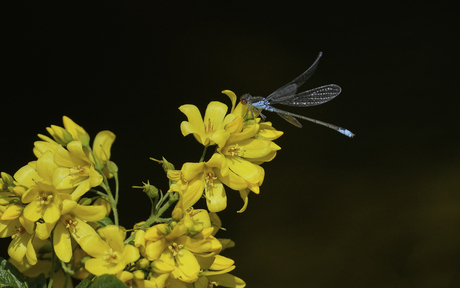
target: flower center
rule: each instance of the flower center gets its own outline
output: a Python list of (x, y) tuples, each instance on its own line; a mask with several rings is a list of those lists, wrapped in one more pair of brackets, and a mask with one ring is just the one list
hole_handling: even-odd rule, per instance
[(26, 229), (22, 226), (18, 227), (16, 227), (16, 233), (11, 236), (13, 240), (14, 239), (17, 237), (20, 237), (22, 235), (26, 232)]
[(42, 192), (40, 196), (39, 194), (36, 198), (36, 200), (37, 204), (42, 206), (50, 204), (52, 202), (53, 196), (52, 194), (47, 194), (44, 192)]
[(204, 124), (204, 128), (205, 134), (209, 134), (213, 133), (213, 125), (210, 119), (208, 119), (208, 122)]
[(173, 243), (172, 245), (168, 246), (168, 249), (172, 252), (174, 257), (178, 255), (182, 255), (181, 251), (180, 251), (184, 246), (181, 244)]
[(87, 169), (85, 167), (77, 166), (78, 167), (69, 168), (70, 174), (69, 172), (69, 176), (73, 177), (76, 176), (86, 175), (87, 173)]
[(66, 228), (70, 230), (74, 233), (76, 234), (76, 230), (78, 223), (79, 222), (73, 219), (69, 216), (69, 217), (65, 219), (64, 224)]
[(213, 181), (217, 178), (212, 171), (210, 171), (205, 173), (205, 183), (207, 187), (207, 189), (212, 189), (214, 186)]
[(229, 148), (227, 152), (233, 156), (242, 156), (242, 152), (244, 152), (243, 147), (238, 147), (238, 144), (237, 144), (234, 146)]
[(117, 263), (119, 261), (118, 252), (112, 250), (114, 249), (110, 248), (109, 250), (104, 252), (105, 256), (104, 254), (103, 259), (109, 262)]

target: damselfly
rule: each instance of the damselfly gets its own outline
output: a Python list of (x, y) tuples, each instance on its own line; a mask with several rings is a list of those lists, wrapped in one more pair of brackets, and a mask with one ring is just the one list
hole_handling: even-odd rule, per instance
[(331, 100), (341, 93), (341, 89), (338, 85), (332, 84), (319, 87), (296, 94), (297, 88), (303, 84), (312, 76), (316, 69), (322, 55), (321, 51), (314, 63), (304, 72), (299, 76), (287, 84), (273, 92), (266, 98), (259, 96), (252, 96), (248, 94), (243, 95), (240, 99), (240, 103), (249, 105), (248, 106), (246, 114), (250, 111), (253, 118), (254, 118), (254, 107), (258, 109), (258, 113), (264, 121), (266, 116), (261, 113), (261, 110), (264, 110), (277, 113), (281, 117), (290, 123), (300, 128), (303, 126), (301, 124), (296, 118), (307, 120), (327, 127), (335, 130), (349, 137), (353, 137), (355, 135), (350, 131), (338, 126), (314, 119), (282, 110), (271, 106), (274, 104), (280, 104), (299, 107), (306, 107), (319, 105)]

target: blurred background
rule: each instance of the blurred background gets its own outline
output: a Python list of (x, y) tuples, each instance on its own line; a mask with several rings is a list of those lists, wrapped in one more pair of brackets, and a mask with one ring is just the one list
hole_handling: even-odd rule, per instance
[[(333, 83), (342, 86), (343, 92), (336, 99), (320, 106), (308, 108), (283, 107), (289, 111), (345, 127), (357, 135), (352, 140), (326, 127), (305, 122), (300, 130), (272, 113), (265, 113), (277, 129), (286, 133), (275, 142), (283, 148), (272, 162), (264, 164), (266, 176), (259, 195), (251, 194), (246, 212), (237, 214), (243, 203), (236, 191), (226, 190), (229, 201), (227, 209), (219, 214), (226, 229), (216, 236), (234, 239), (236, 247), (222, 253), (236, 261), (236, 269), (231, 273), (244, 279), (249, 287), (460, 287), (460, 204), (458, 106), (458, 51), (454, 46), (454, 8), (432, 4), (400, 5), (318, 1), (295, 4), (284, 1), (274, 4), (263, 2), (188, 4), (106, 2), (90, 5), (2, 4), (3, 31), (2, 86), (1, 171), (12, 174), (35, 158), (32, 152), (33, 142), (52, 124), (62, 126), (62, 115), (69, 116), (93, 137), (101, 130), (112, 130), (117, 136), (112, 151), (112, 160), (119, 165), (121, 184), (120, 223), (127, 228), (149, 216), (150, 206), (142, 190), (130, 188), (148, 181), (164, 191), (168, 189), (167, 180), (160, 166), (148, 158), (164, 157), (180, 168), (183, 163), (199, 160), (203, 149), (192, 136), (182, 137), (179, 124), (187, 118), (177, 108), (184, 104), (195, 104), (203, 113), (209, 101), (231, 102), (220, 92), (228, 88), (239, 96), (245, 93), (266, 96), (304, 72), (322, 50), (323, 56), (315, 74), (299, 91)], [(0, 256), (7, 258), (8, 239), (1, 239)]]

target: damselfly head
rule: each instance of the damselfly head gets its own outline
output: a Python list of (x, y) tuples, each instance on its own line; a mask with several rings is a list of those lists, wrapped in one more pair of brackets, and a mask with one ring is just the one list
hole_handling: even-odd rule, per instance
[(243, 104), (247, 104), (249, 101), (250, 103), (250, 101), (252, 97), (249, 93), (245, 93), (247, 94), (242, 95), (240, 99), (240, 103)]

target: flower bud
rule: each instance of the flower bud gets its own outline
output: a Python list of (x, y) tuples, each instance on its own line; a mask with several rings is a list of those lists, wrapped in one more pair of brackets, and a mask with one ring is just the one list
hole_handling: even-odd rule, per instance
[(169, 170), (174, 170), (175, 168), (173, 164), (169, 162), (163, 157), (161, 158), (164, 160), (159, 160), (152, 158), (150, 158), (150, 159), (159, 163), (163, 165), (162, 166), (165, 172), (167, 172)]
[(178, 221), (184, 217), (184, 212), (182, 208), (176, 206), (173, 210), (172, 214), (172, 218), (176, 221)]
[(65, 147), (69, 143), (75, 140), (70, 133), (65, 129), (61, 127), (55, 125), (51, 125), (51, 127), (47, 127), (46, 129), (50, 135), (54, 138), (55, 141)]
[(158, 196), (158, 192), (159, 190), (154, 186), (149, 183), (149, 181), (146, 183), (142, 183), (145, 185), (141, 187), (139, 186), (133, 186), (133, 188), (142, 188), (145, 193), (146, 193), (148, 197), (152, 199), (157, 197)]
[(81, 198), (79, 201), (79, 204), (85, 206), (87, 206), (91, 204), (92, 200), (89, 198), (83, 197), (85, 198)]
[(1, 177), (3, 181), (3, 184), (7, 186), (7, 187), (14, 186), (14, 181), (12, 176), (4, 172), (1, 172)]
[(28, 188), (21, 185), (17, 185), (19, 186), (15, 186), (12, 190), (14, 194), (18, 196), (22, 196), (27, 190)]
[(134, 279), (137, 280), (141, 280), (145, 279), (145, 277), (144, 273), (140, 270), (137, 270), (133, 272)]
[(107, 164), (107, 168), (109, 172), (109, 173), (113, 174), (117, 174), (118, 172), (118, 167), (114, 162), (109, 160), (108, 162), (107, 160), (106, 166)]
[(139, 260), (136, 264), (136, 266), (140, 269), (144, 269), (150, 266), (150, 262), (145, 258), (143, 258)]

